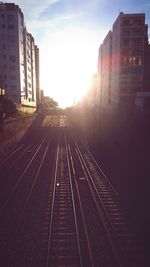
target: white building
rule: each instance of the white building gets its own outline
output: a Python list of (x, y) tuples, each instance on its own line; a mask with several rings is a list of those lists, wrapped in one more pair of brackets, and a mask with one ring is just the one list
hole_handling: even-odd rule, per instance
[(36, 107), (36, 77), (35, 70), (36, 72), (35, 63), (35, 46), (33, 36), (27, 32), (24, 23), (24, 17), (22, 12), (18, 5), (11, 3), (2, 3), (1, 1), (0, 6), (0, 68), (0, 81), (2, 86), (5, 90), (7, 96), (15, 102), (21, 109), (30, 111), (31, 112), (35, 111)]
[(41, 99), (40, 84), (40, 69), (39, 54), (39, 49), (35, 44), (35, 65), (36, 81), (36, 98), (37, 108), (39, 108), (41, 103)]

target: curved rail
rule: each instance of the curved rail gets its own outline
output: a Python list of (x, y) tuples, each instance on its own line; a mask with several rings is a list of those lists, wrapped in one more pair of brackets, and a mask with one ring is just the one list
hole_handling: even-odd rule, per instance
[[(100, 219), (102, 222), (108, 239), (117, 265), (115, 266), (122, 267), (124, 266), (120, 256), (120, 253), (118, 253), (118, 246), (116, 246), (116, 237), (111, 221), (109, 217), (102, 201), (96, 187), (92, 177), (90, 173), (86, 163), (77, 143), (75, 142), (76, 148), (76, 152), (81, 163), (82, 168), (83, 168), (86, 179), (87, 182), (92, 196), (99, 214), (100, 218)], [(103, 208), (103, 212), (101, 209), (99, 204), (97, 200), (97, 196), (101, 200), (101, 204)], [(104, 213), (107, 218), (107, 222), (106, 219), (104, 216)], [(111, 233), (110, 230), (110, 226), (111, 228)], [(113, 233), (113, 238), (112, 235), (112, 231)], [(115, 240), (115, 242), (113, 241)], [(115, 236), (115, 239), (114, 238)], [(122, 252), (122, 249), (121, 250)]]
[(144, 264), (144, 250), (143, 245), (139, 242), (128, 221), (125, 212), (121, 206), (120, 198), (117, 193), (109, 182), (107, 178), (103, 173), (97, 163), (93, 158), (89, 150), (80, 144), (79, 145), (75, 139), (75, 148), (78, 155), (80, 159), (81, 165), (83, 166), (86, 178), (88, 182), (91, 193), (99, 211), (106, 232), (114, 255), (116, 259), (118, 266), (137, 266), (137, 264)]

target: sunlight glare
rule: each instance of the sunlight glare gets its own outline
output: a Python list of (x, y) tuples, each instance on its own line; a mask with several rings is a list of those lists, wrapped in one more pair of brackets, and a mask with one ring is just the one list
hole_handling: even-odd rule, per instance
[[(40, 49), (41, 53), (41, 83), (45, 93), (45, 95), (53, 97), (58, 102), (61, 107), (71, 106), (81, 98), (89, 88), (90, 82), (91, 77), (96, 70), (96, 64), (97, 50), (94, 41), (89, 33), (77, 31), (54, 33), (48, 36), (47, 37), (43, 45), (42, 49)], [(94, 54), (96, 49), (96, 55)]]

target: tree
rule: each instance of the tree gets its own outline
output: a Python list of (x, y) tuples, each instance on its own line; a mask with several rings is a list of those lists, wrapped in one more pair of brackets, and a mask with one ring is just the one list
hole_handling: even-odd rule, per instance
[(58, 103), (54, 100), (52, 99), (54, 98), (46, 97), (44, 99), (44, 103), (43, 104), (44, 108), (49, 109), (57, 109), (59, 107)]
[(6, 117), (12, 116), (16, 114), (17, 114), (17, 108), (13, 101), (9, 99), (5, 96), (4, 95), (0, 95), (0, 104), (3, 114), (4, 112)]
[(49, 102), (49, 107), (52, 108), (57, 109), (58, 107), (59, 106), (57, 102), (51, 98)]

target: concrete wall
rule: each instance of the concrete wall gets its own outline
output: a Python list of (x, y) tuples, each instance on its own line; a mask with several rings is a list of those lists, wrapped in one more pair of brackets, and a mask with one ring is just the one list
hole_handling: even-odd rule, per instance
[(27, 117), (15, 119), (10, 119), (6, 121), (5, 122), (4, 128), (3, 132), (0, 132), (0, 156), (1, 156), (12, 148), (23, 136), (26, 132), (30, 125), (31, 125), (35, 118), (35, 116), (29, 116)]

